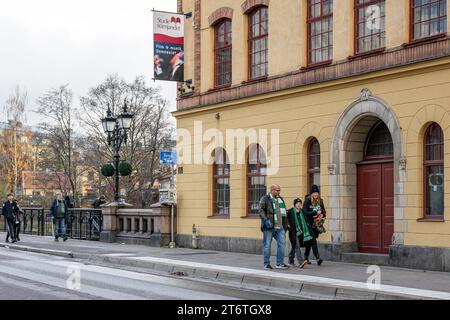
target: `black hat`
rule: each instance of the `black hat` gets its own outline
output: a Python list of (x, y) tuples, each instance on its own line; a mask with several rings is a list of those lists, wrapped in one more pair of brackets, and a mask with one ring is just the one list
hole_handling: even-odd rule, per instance
[(302, 200), (300, 198), (295, 198), (297, 199), (294, 199), (293, 203), (294, 207), (297, 203), (302, 203)]
[(310, 194), (316, 193), (314, 192), (320, 193), (319, 187), (317, 185), (313, 185), (311, 188), (311, 190)]

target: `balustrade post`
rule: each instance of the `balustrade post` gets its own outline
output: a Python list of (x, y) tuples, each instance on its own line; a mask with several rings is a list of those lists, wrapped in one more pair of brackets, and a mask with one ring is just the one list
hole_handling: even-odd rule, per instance
[[(102, 219), (103, 217), (102, 226), (102, 231), (100, 234), (100, 242), (106, 242), (110, 243), (115, 242), (117, 233), (119, 232), (118, 227), (117, 210), (128, 207), (133, 207), (129, 204), (121, 203), (114, 202), (109, 204), (102, 206)], [(124, 228), (126, 223), (125, 220), (127, 219), (124, 219)]]

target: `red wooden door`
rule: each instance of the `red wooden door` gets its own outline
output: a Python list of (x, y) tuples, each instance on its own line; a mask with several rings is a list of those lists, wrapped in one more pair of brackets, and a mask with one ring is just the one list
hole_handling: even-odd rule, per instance
[(357, 239), (360, 252), (375, 253), (388, 253), (391, 244), (394, 227), (394, 205), (393, 198), (394, 194), (393, 190), (394, 186), (393, 181), (393, 163), (378, 163), (376, 164), (364, 164), (358, 165), (357, 184)]

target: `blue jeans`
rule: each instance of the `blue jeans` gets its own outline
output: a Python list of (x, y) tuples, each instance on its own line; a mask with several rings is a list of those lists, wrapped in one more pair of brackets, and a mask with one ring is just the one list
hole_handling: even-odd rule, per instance
[(65, 223), (65, 219), (63, 218), (59, 218), (55, 219), (55, 237), (64, 237), (66, 236)]
[(273, 237), (277, 243), (277, 255), (276, 259), (277, 261), (277, 265), (284, 263), (285, 249), (285, 229), (275, 229), (271, 230), (263, 230), (263, 247), (264, 265), (270, 264), (271, 246)]

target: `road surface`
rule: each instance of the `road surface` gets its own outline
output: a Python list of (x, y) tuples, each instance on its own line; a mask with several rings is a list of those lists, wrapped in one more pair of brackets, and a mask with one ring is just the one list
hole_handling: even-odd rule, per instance
[(284, 297), (266, 292), (250, 291), (229, 287), (216, 283), (206, 283), (193, 280), (148, 273), (144, 270), (140, 270), (110, 265), (98, 265), (67, 258), (13, 250), (5, 248), (0, 248), (0, 300), (40, 300), (44, 299), (57, 300), (92, 300), (115, 299), (126, 300), (239, 300), (268, 300), (287, 299)]

